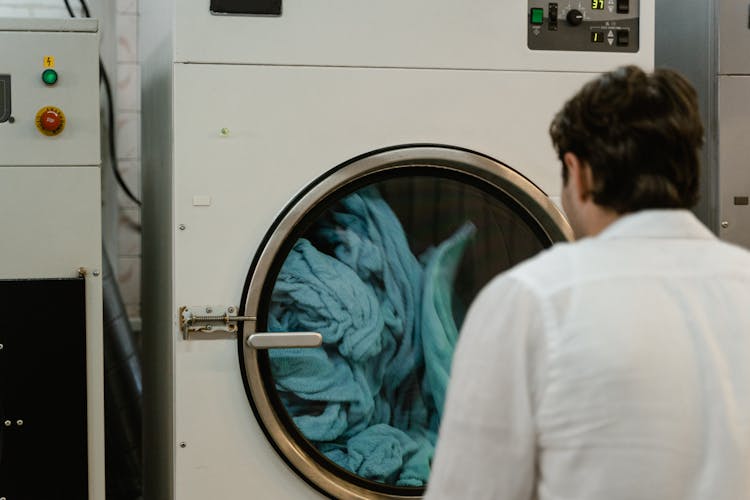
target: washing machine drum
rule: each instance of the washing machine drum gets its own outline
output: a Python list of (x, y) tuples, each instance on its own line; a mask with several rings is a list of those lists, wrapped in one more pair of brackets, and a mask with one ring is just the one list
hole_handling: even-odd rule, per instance
[[(379, 151), (354, 159), (322, 177), (290, 203), (266, 237), (247, 277), (244, 298), (245, 315), (257, 318), (255, 323), (246, 322), (239, 338), (240, 361), (250, 403), (269, 439), (286, 462), (314, 487), (334, 498), (399, 498), (422, 495), (428, 479), (449, 377), (451, 359), (467, 309), (478, 292), (492, 277), (570, 235), (569, 227), (549, 198), (524, 177), (503, 164), (476, 153), (449, 147), (413, 146)], [(270, 346), (258, 332), (282, 332), (269, 340), (271, 346), (285, 344), (293, 347), (258, 349)]]

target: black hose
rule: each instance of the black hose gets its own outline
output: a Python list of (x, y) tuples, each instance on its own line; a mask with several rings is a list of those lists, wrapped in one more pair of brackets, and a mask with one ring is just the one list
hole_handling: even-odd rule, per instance
[(90, 12), (87, 5), (85, 0), (79, 0), (80, 3), (83, 9), (84, 15), (85, 17), (89, 18), (91, 17)]
[(132, 500), (142, 496), (142, 376), (139, 350), (136, 339), (132, 331), (112, 268), (105, 250), (103, 248), (103, 272), (102, 276), (103, 296), (103, 308), (105, 411), (106, 457), (107, 481), (107, 498), (111, 500)]

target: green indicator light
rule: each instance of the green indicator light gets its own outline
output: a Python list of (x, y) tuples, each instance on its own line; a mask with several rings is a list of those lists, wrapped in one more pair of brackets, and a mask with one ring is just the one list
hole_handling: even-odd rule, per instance
[(544, 13), (543, 8), (532, 8), (531, 11), (531, 24), (536, 25), (542, 25), (543, 23), (543, 19)]
[(58, 78), (58, 75), (56, 71), (52, 69), (46, 69), (42, 74), (42, 79), (46, 85), (53, 85), (57, 82)]

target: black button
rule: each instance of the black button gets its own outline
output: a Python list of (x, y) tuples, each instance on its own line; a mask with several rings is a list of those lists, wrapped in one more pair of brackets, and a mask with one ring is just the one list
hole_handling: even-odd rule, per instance
[(617, 0), (617, 13), (629, 13), (629, 0)]
[(629, 31), (625, 30), (618, 30), (617, 33), (617, 42), (616, 42), (618, 46), (628, 46), (629, 44)]

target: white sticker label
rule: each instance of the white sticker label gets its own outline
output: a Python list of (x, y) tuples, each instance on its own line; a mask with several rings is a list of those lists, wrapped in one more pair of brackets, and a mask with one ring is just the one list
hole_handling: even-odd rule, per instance
[(194, 195), (193, 198), (193, 206), (210, 206), (211, 204), (211, 197), (208, 195)]

